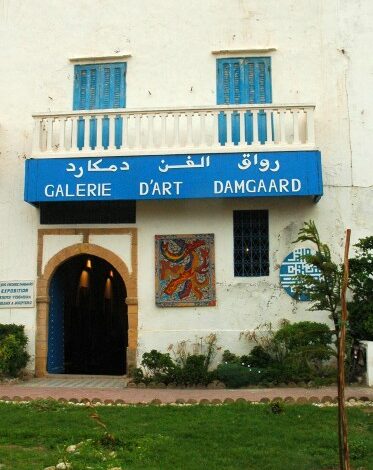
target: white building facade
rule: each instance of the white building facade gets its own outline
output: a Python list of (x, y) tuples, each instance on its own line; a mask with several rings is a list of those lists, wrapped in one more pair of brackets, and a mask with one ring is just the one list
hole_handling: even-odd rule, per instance
[[(0, 7), (1, 60), (0, 89), (0, 280), (4, 286), (0, 323), (24, 324), (29, 338), (30, 368), (40, 376), (50, 373), (124, 374), (150, 349), (164, 350), (181, 340), (195, 342), (211, 333), (217, 333), (219, 347), (243, 354), (249, 347), (240, 337), (240, 332), (282, 319), (327, 321), (325, 312), (308, 312), (309, 303), (296, 301), (281, 287), (279, 271), (285, 257), (301, 245), (292, 245), (304, 221), (314, 220), (324, 241), (329, 244), (336, 259), (341, 259), (345, 228), (352, 228), (352, 242), (372, 234), (373, 221), (371, 148), (373, 67), (367, 48), (373, 38), (373, 4), (368, 1), (249, 0), (191, 0), (187, 2), (141, 0), (47, 1), (4, 0)], [(31, 280), (35, 288), (29, 305), (18, 304), (9, 284)]]

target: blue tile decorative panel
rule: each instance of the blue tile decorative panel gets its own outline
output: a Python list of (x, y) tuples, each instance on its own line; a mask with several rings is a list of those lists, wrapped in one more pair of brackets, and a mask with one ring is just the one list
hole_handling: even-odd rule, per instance
[(321, 271), (316, 267), (307, 263), (304, 258), (305, 255), (315, 254), (315, 251), (309, 248), (299, 248), (287, 255), (280, 267), (280, 282), (282, 286), (289, 295), (294, 298), (301, 301), (309, 301), (309, 296), (303, 293), (299, 296), (296, 295), (295, 288), (297, 280), (297, 276), (304, 274), (310, 275), (316, 279), (320, 279), (321, 275)]

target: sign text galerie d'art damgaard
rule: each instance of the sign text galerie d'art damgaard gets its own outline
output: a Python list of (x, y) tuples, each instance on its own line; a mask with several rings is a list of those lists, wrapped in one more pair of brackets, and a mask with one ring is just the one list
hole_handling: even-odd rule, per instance
[(128, 157), (31, 159), (27, 160), (25, 198), (29, 202), (39, 202), (73, 200), (121, 200), (166, 199), (291, 196), (321, 196), (322, 190), (320, 155), (316, 150), (304, 152), (291, 152), (212, 154), (144, 156)]

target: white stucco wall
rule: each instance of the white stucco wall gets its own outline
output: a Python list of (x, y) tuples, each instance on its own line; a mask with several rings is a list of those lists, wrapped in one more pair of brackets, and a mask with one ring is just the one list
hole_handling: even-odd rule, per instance
[[(143, 228), (139, 233), (139, 246), (143, 247), (139, 261), (139, 271), (141, 278), (139, 285), (139, 309), (141, 313), (139, 326), (140, 344), (140, 355), (149, 348), (164, 349), (178, 341), (187, 339), (191, 341), (214, 332), (218, 334), (218, 344), (224, 348), (229, 347), (243, 353), (247, 350), (248, 344), (239, 338), (242, 331), (255, 329), (259, 325), (269, 321), (276, 327), (281, 319), (286, 318), (293, 322), (305, 319), (313, 321), (329, 321), (325, 312), (308, 312), (309, 302), (295, 302), (279, 285), (279, 266), (288, 253), (300, 245), (292, 245), (304, 220), (313, 219), (317, 221), (322, 239), (330, 245), (336, 260), (342, 261), (345, 228), (355, 226), (353, 241), (371, 233), (372, 209), (366, 203), (370, 190), (355, 191), (342, 188), (326, 188), (326, 193), (318, 204), (305, 200), (292, 199), (284, 203), (276, 199), (236, 200), (142, 202), (139, 206), (138, 224)], [(217, 306), (200, 308), (154, 308), (154, 234), (177, 233), (215, 233), (215, 258), (217, 293)], [(270, 273), (269, 277), (239, 278), (233, 276), (233, 222), (232, 211), (244, 209), (269, 209), (270, 245)], [(358, 208), (364, 207), (365, 211), (359, 213)], [(193, 232), (189, 223), (193, 218)], [(149, 285), (152, 290), (149, 294)]]
[(45, 268), (45, 267), (52, 257), (65, 248), (69, 246), (83, 242), (83, 234), (77, 235), (59, 235), (58, 237), (51, 235), (45, 235), (43, 238), (42, 264), (41, 265), (43, 273)]
[(127, 267), (130, 274), (132, 273), (133, 267), (133, 261), (131, 258), (131, 244), (132, 242), (130, 234), (126, 235), (90, 235), (90, 243), (96, 244), (113, 252), (117, 255), (123, 260)]
[[(33, 0), (3, 0), (0, 4), (0, 59), (2, 66), (0, 83), (0, 279), (36, 279), (38, 210), (23, 202), (24, 159), (31, 153), (33, 124), (32, 113), (40, 111), (67, 111), (72, 109), (73, 71), (72, 57), (132, 54), (127, 61), (127, 107), (144, 107), (210, 105), (216, 104), (216, 56), (212, 50), (270, 48), (277, 49), (266, 54), (272, 56), (272, 86), (274, 103), (312, 103), (316, 105), (316, 142), (322, 153), (325, 194), (318, 204), (302, 199), (277, 199), (156, 202), (142, 202), (137, 205), (139, 280), (139, 352), (155, 347), (163, 349), (179, 339), (192, 339), (217, 330), (222, 348), (243, 349), (242, 343), (236, 341), (240, 332), (265, 320), (313, 318), (323, 321), (325, 314), (306, 313), (307, 304), (296, 303), (279, 287), (277, 266), (293, 247), (291, 243), (304, 220), (314, 218), (324, 240), (329, 243), (337, 259), (341, 256), (344, 230), (349, 226), (352, 230), (352, 243), (373, 232), (371, 147), (373, 96), (373, 65), (368, 48), (373, 38), (373, 3), (368, 0), (341, 1), (307, 0), (191, 0), (187, 2), (140, 0)], [(217, 307), (202, 308), (160, 309), (154, 306), (154, 235), (159, 233), (215, 233)], [(271, 275), (266, 278), (239, 279), (233, 277), (232, 209), (269, 209)], [(35, 309), (0, 310), (0, 322), (25, 323), (30, 339), (30, 353), (34, 347)], [(104, 247), (114, 246), (125, 257), (128, 250), (119, 240), (96, 239)], [(50, 254), (58, 248), (53, 241), (49, 247)]]

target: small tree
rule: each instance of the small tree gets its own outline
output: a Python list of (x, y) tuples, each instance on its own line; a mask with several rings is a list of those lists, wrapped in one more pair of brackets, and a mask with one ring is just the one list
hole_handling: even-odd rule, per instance
[(302, 293), (308, 295), (312, 303), (309, 310), (313, 311), (320, 310), (330, 312), (329, 317), (333, 321), (337, 338), (339, 334), (340, 326), (341, 298), (341, 291), (343, 272), (343, 267), (332, 261), (330, 250), (327, 244), (322, 243), (314, 221), (310, 220), (309, 222), (305, 222), (303, 227), (299, 230), (298, 237), (293, 243), (302, 242), (310, 242), (314, 244), (316, 248), (316, 253), (303, 256), (306, 262), (316, 267), (321, 271), (321, 275), (319, 279), (307, 274), (298, 275), (296, 291), (299, 297)]
[(330, 317), (334, 322), (337, 340), (338, 362), (338, 425), (340, 470), (350, 470), (349, 457), (349, 452), (347, 440), (347, 420), (344, 401), (345, 373), (345, 346), (347, 317), (346, 294), (349, 272), (348, 253), (351, 229), (347, 229), (344, 259), (344, 265), (341, 266), (332, 261), (329, 247), (321, 241), (314, 221), (308, 221), (298, 233), (298, 239), (294, 242), (307, 241), (316, 245), (317, 253), (304, 256), (306, 262), (315, 266), (321, 271), (321, 275), (318, 279), (306, 274), (298, 276), (297, 293), (307, 293), (312, 303), (310, 310), (324, 310), (330, 312)]

